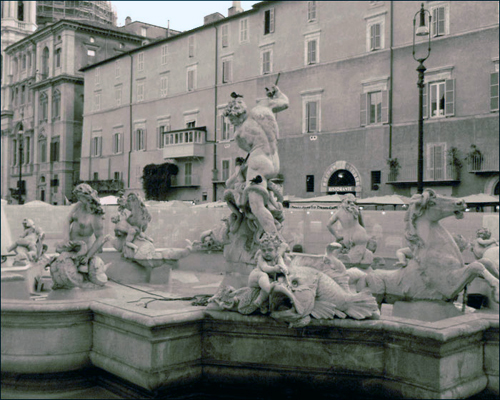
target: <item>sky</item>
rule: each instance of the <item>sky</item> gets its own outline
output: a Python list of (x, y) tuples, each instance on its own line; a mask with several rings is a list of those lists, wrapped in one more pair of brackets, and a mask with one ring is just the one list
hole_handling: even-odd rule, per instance
[[(117, 12), (117, 26), (123, 26), (126, 17), (130, 16), (133, 21), (139, 21), (167, 28), (166, 27), (170, 19), (170, 28), (179, 31), (186, 31), (203, 25), (204, 17), (207, 15), (218, 12), (227, 17), (228, 10), (232, 5), (232, 1), (111, 1)], [(258, 3), (258, 1), (241, 1), (241, 5), (244, 11), (251, 9), (253, 4)]]

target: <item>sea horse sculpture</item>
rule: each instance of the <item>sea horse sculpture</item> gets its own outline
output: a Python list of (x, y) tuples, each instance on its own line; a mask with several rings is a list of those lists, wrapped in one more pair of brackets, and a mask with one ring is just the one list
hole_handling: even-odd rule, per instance
[(249, 111), (241, 96), (233, 92), (224, 114), (235, 127), (235, 139), (239, 147), (249, 153), (245, 160), (239, 159), (237, 163), (237, 171), (227, 182), (227, 189), (225, 193), (225, 199), (234, 216), (231, 220), (230, 230), (232, 237), (231, 243), (225, 248), (226, 259), (230, 261), (243, 261), (249, 263), (255, 263), (255, 254), (257, 250), (259, 241), (264, 232), (270, 234), (279, 235), (283, 218), (281, 199), (278, 188), (271, 180), (276, 177), (279, 172), (280, 166), (277, 148), (278, 126), (274, 113), (282, 111), (288, 108), (288, 99), (275, 84), (271, 90), (267, 89), (266, 98), (259, 101), (255, 107)]
[(405, 216), (406, 228), (406, 238), (411, 256), (402, 267), (396, 270), (376, 270), (364, 275), (365, 283), (376, 297), (379, 304), (383, 302), (392, 303), (399, 300), (437, 300), (451, 302), (455, 300), (464, 287), (478, 277), (482, 277), (491, 290), (491, 297), (497, 304), (499, 300), (499, 280), (489, 272), (493, 267), (492, 265), (484, 266), (491, 260), (483, 259), (465, 265), (459, 248), (452, 236), (440, 223), (441, 219), (454, 215), (458, 219), (462, 218), (466, 207), (465, 201), (454, 198), (437, 195), (432, 189), (426, 189), (423, 193), (414, 195), (411, 199), (410, 204)]

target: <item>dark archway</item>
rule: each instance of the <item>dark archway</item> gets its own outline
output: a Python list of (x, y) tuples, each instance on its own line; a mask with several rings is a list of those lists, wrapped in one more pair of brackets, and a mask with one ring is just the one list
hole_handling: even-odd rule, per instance
[(351, 193), (355, 195), (356, 180), (351, 172), (345, 169), (341, 169), (335, 171), (330, 177), (328, 183), (328, 193), (333, 194), (337, 193), (340, 194), (344, 194)]
[(500, 181), (498, 182), (497, 182), (494, 188), (494, 192), (493, 194), (497, 196), (500, 195)]

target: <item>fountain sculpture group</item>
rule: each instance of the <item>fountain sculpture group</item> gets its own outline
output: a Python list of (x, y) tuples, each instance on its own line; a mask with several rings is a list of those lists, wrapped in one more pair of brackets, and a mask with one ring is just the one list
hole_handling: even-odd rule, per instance
[[(119, 199), (118, 215), (113, 216), (114, 236), (105, 235), (103, 227), (104, 213), (95, 190), (86, 184), (77, 185), (74, 192), (78, 201), (73, 207), (65, 225), (64, 240), (56, 246), (57, 254), (47, 262), (53, 282), (52, 290), (79, 288), (94, 290), (107, 284), (109, 272), (114, 277), (121, 273), (104, 262), (100, 254), (105, 243), (109, 240), (121, 257), (119, 264), (130, 263), (136, 268), (148, 269), (146, 282), (151, 282), (151, 271), (188, 256), (194, 248), (203, 251), (223, 250), (226, 261), (235, 265), (251, 266), (246, 286), (236, 287), (221, 285), (214, 296), (209, 299), (207, 310), (214, 312), (232, 311), (242, 315), (266, 315), (279, 322), (286, 322), (290, 327), (301, 328), (311, 325), (312, 318), (324, 321), (333, 319), (380, 320), (382, 303), (403, 304), (403, 313), (409, 312), (405, 305), (433, 312), (428, 304), (457, 309), (453, 304), (464, 288), (478, 278), (487, 286), (489, 299), (499, 303), (498, 243), (490, 238), (491, 233), (481, 229), (471, 247), (477, 260), (467, 265), (463, 261), (461, 250), (451, 235), (439, 222), (450, 215), (462, 219), (466, 206), (463, 201), (439, 195), (429, 189), (412, 197), (405, 218), (405, 236), (408, 246), (397, 251), (396, 270), (372, 269), (376, 244), (368, 235), (353, 195), (347, 195), (326, 225), (335, 239), (322, 255), (292, 254), (282, 234), (284, 216), (281, 192), (273, 180), (279, 172), (279, 157), (277, 149), (278, 126), (275, 114), (288, 108), (288, 99), (276, 85), (270, 90), (266, 88), (266, 97), (249, 111), (242, 96), (233, 92), (224, 113), (235, 127), (235, 140), (239, 147), (248, 153), (247, 158), (237, 158), (235, 173), (227, 180), (224, 196), (231, 213), (219, 226), (201, 233), (200, 240), (182, 249), (156, 249), (152, 240), (146, 232), (152, 218), (141, 198), (133, 192)], [(44, 253), (43, 232), (28, 218), (23, 221), (25, 232), (7, 251), (16, 251), (16, 262), (37, 263)]]

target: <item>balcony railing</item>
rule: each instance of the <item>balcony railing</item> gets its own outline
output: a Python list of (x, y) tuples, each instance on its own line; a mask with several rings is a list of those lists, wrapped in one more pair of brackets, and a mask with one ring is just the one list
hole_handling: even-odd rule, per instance
[[(445, 165), (443, 168), (427, 169), (424, 163), (424, 177), (423, 175), (424, 182), (455, 182), (460, 180), (459, 170), (453, 166)], [(387, 183), (417, 183), (417, 167), (416, 162), (414, 165), (406, 166), (403, 165), (397, 172), (391, 171), (388, 175)]]
[(194, 175), (190, 175), (192, 176), (172, 176), (171, 181), (171, 187), (184, 187), (201, 186), (201, 181), (200, 176)]
[(467, 170), (472, 173), (493, 172), (499, 172), (499, 151), (495, 151), (487, 153), (481, 153), (475, 156), (469, 156), (466, 162)]
[(195, 128), (173, 131), (164, 133), (164, 140), (163, 157), (164, 159), (194, 157), (205, 157), (206, 131), (206, 127), (201, 127), (199, 128)]

